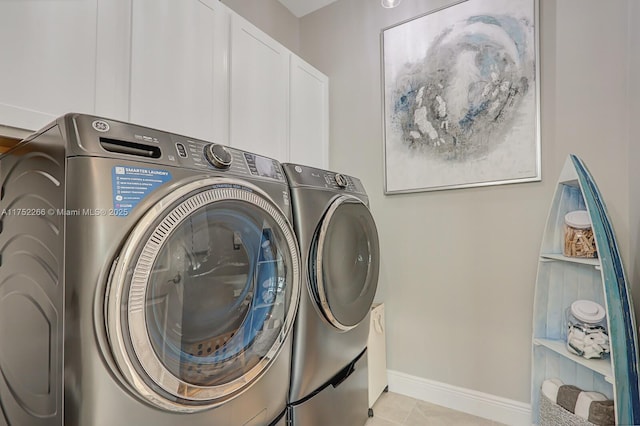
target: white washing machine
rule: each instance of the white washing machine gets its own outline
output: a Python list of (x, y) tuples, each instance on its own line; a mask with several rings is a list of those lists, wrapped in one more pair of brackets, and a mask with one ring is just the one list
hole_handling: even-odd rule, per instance
[(0, 157), (0, 227), (0, 425), (89, 425), (220, 426), (284, 424), (289, 381), (292, 326), (299, 299), (300, 258), (292, 226), (289, 190), (281, 165), (275, 160), (199, 140), (98, 117), (71, 114), (61, 118)]
[(368, 318), (377, 287), (379, 268), (379, 244), (376, 226), (368, 206), (368, 197), (359, 179), (329, 171), (293, 164), (283, 164), (291, 190), (294, 225), (301, 251), (303, 279), (300, 307), (294, 325), (294, 332), (291, 387), (289, 398), (289, 419), (293, 426), (348, 426), (363, 425), (368, 417), (367, 362), (366, 348), (369, 326)]

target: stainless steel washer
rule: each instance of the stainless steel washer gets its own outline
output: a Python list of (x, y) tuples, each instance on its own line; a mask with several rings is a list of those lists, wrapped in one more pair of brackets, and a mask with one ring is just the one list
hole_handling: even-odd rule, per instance
[(299, 298), (300, 261), (291, 219), (288, 184), (278, 161), (222, 146), (117, 121), (76, 114), (64, 116), (0, 157), (2, 227), (0, 235), (0, 424), (35, 425), (265, 425), (282, 420), (286, 407), (291, 351), (291, 330)]
[(304, 281), (299, 311), (294, 324), (294, 342), (291, 389), (289, 396), (289, 417), (293, 425), (310, 426), (316, 425), (351, 426), (365, 423), (368, 415), (367, 368), (366, 348), (368, 333), (368, 317), (377, 287), (379, 267), (379, 243), (375, 223), (368, 206), (368, 198), (361, 181), (353, 177), (296, 164), (283, 164), (291, 189), (295, 228), (301, 251)]

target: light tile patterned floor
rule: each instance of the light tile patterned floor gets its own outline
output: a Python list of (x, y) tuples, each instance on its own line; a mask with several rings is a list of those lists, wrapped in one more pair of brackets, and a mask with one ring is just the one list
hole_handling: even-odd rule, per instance
[(426, 402), (390, 392), (382, 394), (373, 406), (374, 416), (368, 420), (365, 426), (497, 426), (502, 424), (500, 423), (485, 419)]

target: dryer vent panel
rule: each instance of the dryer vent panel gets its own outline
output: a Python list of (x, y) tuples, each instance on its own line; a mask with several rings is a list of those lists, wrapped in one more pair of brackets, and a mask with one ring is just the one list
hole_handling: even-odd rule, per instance
[(0, 202), (0, 254), (2, 261), (0, 268), (0, 425), (62, 425), (62, 340), (63, 291), (62, 274), (63, 257), (64, 195), (63, 187), (65, 156), (58, 126), (29, 142), (23, 143), (0, 157), (0, 183), (4, 194)]

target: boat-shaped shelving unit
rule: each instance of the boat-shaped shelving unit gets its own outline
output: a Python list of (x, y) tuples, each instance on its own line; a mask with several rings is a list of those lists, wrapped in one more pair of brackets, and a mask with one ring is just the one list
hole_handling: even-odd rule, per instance
[[(599, 392), (614, 400), (616, 425), (640, 425), (640, 383), (638, 379), (638, 346), (633, 308), (615, 236), (601, 195), (593, 179), (581, 159), (574, 155), (570, 155), (562, 171), (554, 196), (543, 237), (538, 269), (534, 301), (532, 379), (532, 408), (533, 424), (539, 424), (539, 413), (541, 385), (545, 379), (558, 378), (565, 384), (575, 385), (583, 390)], [(611, 352), (606, 359), (588, 359), (569, 353), (563, 335), (566, 320), (565, 312), (572, 302), (580, 299), (592, 300), (605, 307)], [(595, 259), (567, 257), (563, 255), (564, 231), (564, 216), (572, 210), (587, 210), (591, 220), (598, 255)]]

